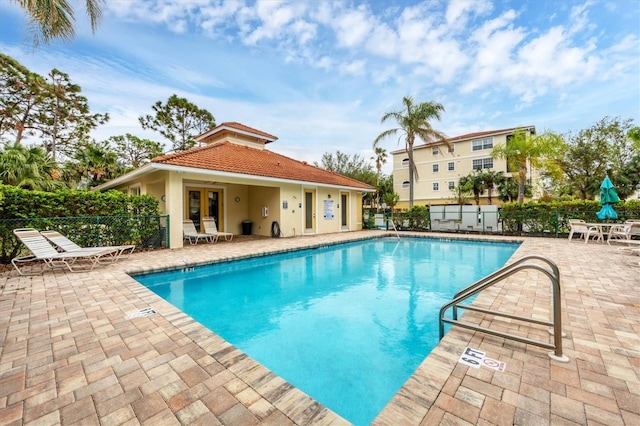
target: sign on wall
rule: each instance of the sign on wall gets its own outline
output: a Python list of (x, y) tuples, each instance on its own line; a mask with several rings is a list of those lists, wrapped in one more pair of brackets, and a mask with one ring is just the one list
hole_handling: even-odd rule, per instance
[(329, 220), (334, 219), (334, 201), (332, 200), (324, 200), (324, 211), (323, 215), (324, 219)]

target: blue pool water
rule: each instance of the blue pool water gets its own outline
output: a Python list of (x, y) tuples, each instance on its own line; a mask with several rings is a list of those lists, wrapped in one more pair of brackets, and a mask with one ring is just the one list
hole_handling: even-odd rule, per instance
[(440, 307), (459, 290), (502, 266), (517, 248), (518, 244), (442, 240), (417, 238), (389, 239), (378, 239), (199, 267), (187, 272), (177, 271), (136, 276), (138, 281), (310, 396), (356, 425), (369, 424), (409, 377), (438, 342), (438, 316)]

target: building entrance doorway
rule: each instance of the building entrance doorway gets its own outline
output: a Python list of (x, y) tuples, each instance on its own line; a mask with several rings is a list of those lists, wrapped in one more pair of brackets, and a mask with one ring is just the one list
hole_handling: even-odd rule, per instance
[(202, 230), (202, 218), (208, 216), (214, 218), (218, 229), (222, 231), (223, 217), (223, 207), (222, 203), (223, 197), (223, 189), (199, 188), (186, 188), (186, 197), (185, 204), (186, 208), (185, 217), (193, 221), (198, 231)]
[(305, 233), (314, 233), (316, 224), (315, 201), (315, 190), (305, 190)]

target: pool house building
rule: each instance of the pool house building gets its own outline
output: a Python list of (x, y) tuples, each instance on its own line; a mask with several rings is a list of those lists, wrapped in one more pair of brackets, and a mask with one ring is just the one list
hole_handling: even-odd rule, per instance
[(376, 190), (372, 186), (282, 155), (266, 149), (266, 145), (275, 141), (278, 137), (236, 122), (225, 122), (195, 138), (202, 146), (153, 158), (150, 163), (99, 186), (98, 190), (116, 189), (132, 194), (148, 194), (159, 200), (161, 211), (169, 216), (170, 248), (178, 248), (183, 246), (182, 219), (191, 219), (199, 230), (204, 217), (214, 217), (218, 230), (236, 234), (245, 233), (269, 237), (275, 230), (279, 236), (288, 237), (360, 230), (362, 226), (362, 195)]

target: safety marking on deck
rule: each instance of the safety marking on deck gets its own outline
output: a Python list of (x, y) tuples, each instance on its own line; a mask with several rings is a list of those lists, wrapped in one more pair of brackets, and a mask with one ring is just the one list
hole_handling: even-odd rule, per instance
[(130, 314), (126, 315), (125, 319), (131, 319), (141, 317), (146, 317), (152, 315), (156, 313), (157, 312), (150, 307), (148, 307), (139, 310)]
[(479, 368), (484, 365), (484, 366), (500, 372), (506, 371), (506, 364), (505, 362), (486, 357), (484, 352), (479, 350), (468, 347), (466, 347), (461, 356), (459, 362), (471, 367), (475, 368)]

